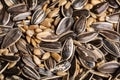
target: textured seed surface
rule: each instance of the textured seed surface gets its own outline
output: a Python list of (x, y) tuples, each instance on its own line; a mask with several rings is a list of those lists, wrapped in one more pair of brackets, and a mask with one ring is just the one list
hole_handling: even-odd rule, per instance
[(120, 0), (0, 0), (0, 80), (120, 80), (120, 6)]

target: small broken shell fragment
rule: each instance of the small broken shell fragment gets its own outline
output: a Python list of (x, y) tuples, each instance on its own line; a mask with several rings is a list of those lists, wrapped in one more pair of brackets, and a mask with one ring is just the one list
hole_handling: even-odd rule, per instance
[(54, 68), (49, 71), (53, 71), (51, 72), (55, 73), (59, 71), (63, 71), (64, 72), (68, 70), (71, 66), (71, 63), (68, 61), (63, 61), (61, 62), (54, 67)]

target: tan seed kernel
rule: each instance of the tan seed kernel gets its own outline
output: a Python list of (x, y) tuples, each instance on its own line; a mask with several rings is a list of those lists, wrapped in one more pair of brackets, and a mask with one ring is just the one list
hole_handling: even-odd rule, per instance
[(31, 41), (31, 37), (30, 36), (26, 36), (26, 39), (29, 44)]
[(59, 12), (59, 8), (56, 8), (48, 14), (48, 17), (53, 17), (57, 16), (58, 12)]
[(47, 52), (43, 54), (42, 59), (45, 60), (49, 58), (50, 57), (50, 53), (48, 52)]
[(3, 6), (1, 2), (0, 3), (0, 11), (3, 7)]
[(34, 35), (34, 31), (32, 30), (28, 30), (27, 29), (26, 34), (31, 37)]
[(8, 53), (7, 55), (13, 56), (15, 54), (13, 53)]
[(46, 37), (50, 35), (51, 35), (51, 33), (46, 31), (40, 33), (39, 32), (36, 36), (37, 39), (41, 39), (41, 37), (45, 38)]
[(40, 24), (47, 27), (51, 27), (51, 24), (54, 20), (51, 18), (47, 18)]
[(91, 4), (95, 5), (101, 2), (98, 0), (91, 0)]
[(52, 0), (52, 2), (55, 2), (57, 0)]
[(45, 68), (43, 67), (46, 65), (42, 64), (37, 65), (41, 68)]
[(3, 74), (0, 74), (0, 80), (4, 80), (4, 76), (5, 77)]
[(48, 4), (46, 4), (43, 6), (43, 10), (46, 11)]
[(90, 12), (90, 14), (92, 17), (96, 19), (97, 17), (94, 13)]
[(40, 56), (41, 54), (41, 52), (39, 48), (35, 48), (33, 52), (34, 54), (35, 55)]
[(26, 30), (28, 30), (28, 26), (24, 26), (22, 27)]
[(38, 27), (42, 30), (44, 30), (48, 28), (42, 25), (41, 25)]
[(24, 33), (26, 32), (26, 30), (20, 26), (17, 27)]
[(8, 55), (9, 54), (9, 50), (8, 49), (4, 49), (2, 53), (4, 55)]
[(9, 69), (14, 67), (15, 66), (17, 62), (10, 62), (10, 63), (7, 68)]
[(88, 3), (87, 6), (86, 4), (84, 8), (88, 10), (92, 9), (93, 5)]
[(94, 18), (90, 17), (91, 18), (88, 18), (87, 22), (87, 26), (89, 26), (94, 22)]
[(34, 61), (37, 65), (41, 64), (41, 62), (39, 58), (37, 56), (33, 55), (33, 59)]
[(37, 43), (33, 40), (35, 39), (31, 39), (31, 42), (34, 47), (37, 47)]
[(55, 53), (51, 53), (51, 56), (58, 62), (60, 62), (61, 58), (62, 58), (59, 54), (54, 52)]
[(67, 72), (59, 71), (56, 73), (58, 76), (63, 76), (67, 75)]
[(72, 3), (69, 1), (68, 1), (65, 6), (65, 9), (69, 9), (69, 7), (70, 7)]
[(112, 8), (108, 8), (109, 13), (110, 12), (113, 12), (113, 9)]
[(29, 29), (33, 30), (38, 28), (38, 25), (31, 25), (30, 24)]
[(57, 17), (54, 22), (54, 25), (57, 26), (61, 19), (60, 17)]
[(89, 32), (91, 32), (95, 31), (92, 27), (88, 27), (87, 30)]
[(104, 12), (98, 15), (97, 16), (101, 17), (105, 17), (106, 15), (106, 13)]
[(46, 12), (46, 14), (50, 13), (51, 11), (51, 9), (47, 8), (45, 12)]
[(99, 21), (102, 21), (100, 22), (105, 21), (105, 17), (99, 17)]
[(62, 6), (66, 4), (67, 2), (67, 0), (59, 0), (59, 6)]
[(37, 33), (39, 33), (43, 31), (39, 28), (36, 28), (35, 31)]
[(40, 39), (36, 39), (35, 37), (35, 40), (34, 38), (35, 42), (39, 44), (41, 41)]
[(32, 17), (30, 16), (26, 17), (29, 19), (27, 20), (31, 20)]

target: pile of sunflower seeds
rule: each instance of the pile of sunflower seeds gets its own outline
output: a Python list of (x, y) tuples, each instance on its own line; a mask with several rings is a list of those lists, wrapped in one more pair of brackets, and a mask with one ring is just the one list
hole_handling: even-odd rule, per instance
[(120, 80), (120, 0), (0, 0), (0, 80)]

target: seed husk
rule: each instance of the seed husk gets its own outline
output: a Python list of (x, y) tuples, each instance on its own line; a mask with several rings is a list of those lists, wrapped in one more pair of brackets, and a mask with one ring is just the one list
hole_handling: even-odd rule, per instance
[(5, 48), (10, 46), (14, 44), (16, 43), (14, 42), (17, 42), (20, 38), (22, 34), (20, 30), (17, 28), (10, 30), (5, 37), (1, 46), (1, 48)]

